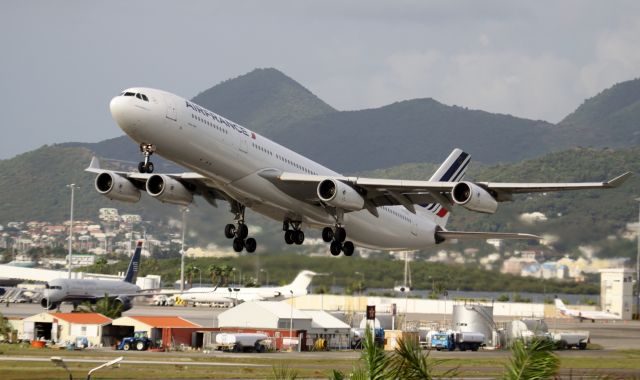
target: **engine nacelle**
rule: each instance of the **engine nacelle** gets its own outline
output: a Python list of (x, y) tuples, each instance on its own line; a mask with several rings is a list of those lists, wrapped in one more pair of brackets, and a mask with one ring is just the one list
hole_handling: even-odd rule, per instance
[(135, 187), (135, 185), (126, 178), (116, 173), (110, 172), (102, 172), (96, 178), (95, 183), (95, 187), (98, 192), (110, 199), (115, 200), (133, 203), (138, 202), (140, 198), (140, 193), (139, 189)]
[(363, 210), (364, 206), (365, 200), (354, 188), (340, 181), (332, 179), (326, 179), (319, 183), (317, 190), (318, 197), (324, 202), (332, 206), (346, 210), (353, 211)]
[(498, 205), (496, 199), (483, 188), (471, 182), (459, 182), (452, 188), (452, 198), (455, 203), (473, 211), (481, 212), (491, 214), (496, 212)]
[(48, 310), (53, 310), (57, 308), (58, 307), (58, 303), (54, 302), (50, 302), (47, 298), (42, 298), (40, 302), (41, 307)]
[(189, 190), (180, 182), (166, 175), (157, 174), (150, 176), (146, 183), (146, 189), (148, 194), (162, 202), (184, 206), (189, 205), (193, 200), (193, 193)]
[(117, 297), (115, 300), (115, 302), (121, 304), (122, 306), (122, 311), (126, 311), (131, 309), (133, 306), (130, 298), (128, 297)]

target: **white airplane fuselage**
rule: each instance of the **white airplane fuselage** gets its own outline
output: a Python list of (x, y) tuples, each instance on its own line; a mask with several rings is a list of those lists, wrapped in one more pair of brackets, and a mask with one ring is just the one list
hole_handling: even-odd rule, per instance
[[(212, 185), (228, 194), (237, 201), (257, 212), (278, 221), (287, 219), (300, 221), (305, 225), (318, 228), (335, 225), (336, 221), (324, 208), (294, 198), (259, 174), (270, 171), (335, 176), (335, 172), (264, 137), (174, 94), (149, 88), (133, 88), (125, 91), (145, 94), (149, 101), (144, 101), (134, 96), (118, 96), (112, 99), (110, 105), (111, 112), (119, 127), (136, 142), (155, 145), (155, 153), (211, 180)], [(412, 213), (402, 206), (386, 206), (378, 208), (378, 218), (366, 210), (344, 213), (344, 223), (348, 228), (348, 238), (359, 246), (385, 250), (409, 250), (420, 249), (435, 244), (434, 234), (437, 224), (431, 215), (422, 212)]]
[(118, 280), (102, 280), (80, 279), (55, 279), (48, 282), (47, 287), (44, 292), (44, 296), (43, 307), (47, 304), (57, 304), (61, 302), (69, 302), (80, 303), (84, 301), (91, 301), (103, 298), (105, 294), (114, 297), (120, 294), (131, 294), (141, 291), (137, 285)]

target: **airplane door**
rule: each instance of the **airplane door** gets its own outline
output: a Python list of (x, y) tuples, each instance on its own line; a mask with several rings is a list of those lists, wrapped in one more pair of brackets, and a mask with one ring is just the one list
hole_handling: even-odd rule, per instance
[(177, 121), (177, 113), (175, 103), (172, 97), (170, 96), (165, 96), (166, 108), (167, 106), (166, 113), (166, 118), (175, 121)]
[(413, 218), (411, 218), (411, 234), (415, 236), (418, 236), (418, 225), (417, 221)]

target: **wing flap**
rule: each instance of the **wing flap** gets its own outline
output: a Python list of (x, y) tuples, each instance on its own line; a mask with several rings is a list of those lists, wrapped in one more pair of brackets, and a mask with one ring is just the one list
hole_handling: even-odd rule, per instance
[(536, 235), (521, 233), (510, 233), (488, 232), (479, 232), (457, 231), (437, 231), (436, 235), (441, 237), (446, 240), (453, 239), (484, 239), (482, 240), (491, 239), (509, 239), (532, 240), (539, 240), (542, 238)]

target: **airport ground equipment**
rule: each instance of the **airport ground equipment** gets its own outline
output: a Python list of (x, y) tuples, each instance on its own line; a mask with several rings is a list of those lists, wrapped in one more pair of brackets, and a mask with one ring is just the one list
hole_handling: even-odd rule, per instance
[(236, 352), (258, 352), (260, 353), (265, 352), (271, 347), (271, 341), (266, 334), (254, 333), (220, 333), (215, 337), (216, 346), (215, 344), (216, 350)]
[[(362, 343), (365, 338), (365, 328), (351, 328), (350, 347), (353, 349), (358, 349), (362, 348)], [(384, 346), (384, 339), (385, 333), (383, 328), (375, 328), (373, 332), (374, 334), (374, 343), (380, 346)]]
[(431, 335), (431, 348), (434, 348), (439, 351), (444, 350), (454, 351), (456, 349), (463, 351), (469, 350), (476, 351), (483, 345), (484, 339), (484, 334), (477, 332), (439, 332)]
[(128, 351), (134, 349), (140, 351), (146, 350), (151, 347), (152, 341), (148, 337), (146, 331), (136, 331), (132, 337), (125, 337), (115, 349), (120, 350)]
[(577, 348), (581, 350), (586, 349), (588, 344), (590, 340), (588, 332), (581, 332), (576, 331), (572, 332), (560, 332), (551, 334), (553, 340), (555, 344), (557, 349), (566, 349)]

